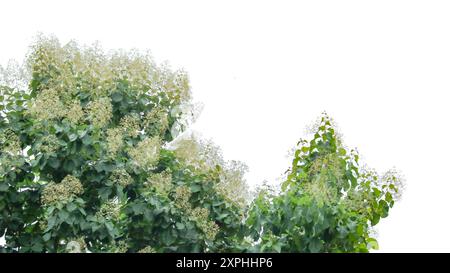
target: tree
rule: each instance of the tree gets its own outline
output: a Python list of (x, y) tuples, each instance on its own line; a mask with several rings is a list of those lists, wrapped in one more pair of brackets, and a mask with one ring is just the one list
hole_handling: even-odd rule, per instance
[(240, 236), (240, 224), (244, 213), (246, 188), (243, 178), (245, 166), (238, 162), (225, 162), (214, 145), (195, 138), (177, 137), (188, 126), (195, 109), (191, 99), (188, 77), (184, 71), (172, 71), (166, 66), (157, 66), (146, 53), (117, 51), (105, 54), (98, 45), (82, 48), (72, 41), (62, 47), (55, 38), (40, 37), (31, 48), (26, 67), (31, 77), (27, 88), (23, 89), (5, 80), (0, 81), (0, 148), (0, 237), (4, 236), (6, 244), (0, 247), (0, 252), (192, 252), (225, 251), (231, 247), (232, 239)]
[(269, 189), (262, 189), (252, 204), (247, 220), (247, 233), (251, 240), (250, 246), (244, 244), (243, 248), (258, 252), (367, 252), (371, 249), (378, 249), (377, 240), (371, 236), (372, 227), (376, 225), (380, 219), (386, 217), (400, 195), (402, 187), (402, 179), (395, 170), (391, 170), (382, 175), (377, 174), (374, 170), (362, 167), (358, 164), (359, 156), (356, 150), (348, 150), (343, 146), (341, 138), (336, 132), (331, 118), (324, 114), (315, 129), (314, 136), (310, 141), (300, 140), (295, 151), (291, 168), (287, 172), (287, 176), (282, 185), (281, 192), (277, 194)]
[(330, 118), (324, 113), (311, 141), (300, 140), (294, 154), (293, 162), (279, 193), (269, 189), (262, 189), (251, 203), (244, 177), (247, 167), (241, 162), (223, 160), (220, 149), (211, 142), (188, 133), (187, 129), (198, 113), (197, 105), (192, 102), (188, 78), (184, 71), (172, 71), (167, 65), (157, 66), (147, 53), (116, 51), (106, 54), (99, 46), (81, 47), (72, 41), (62, 47), (57, 39), (41, 37), (32, 45), (25, 67), (0, 69), (0, 236), (6, 240), (0, 247), (0, 252), (321, 252), (366, 252), (378, 245), (371, 233), (372, 229), (392, 208), (402, 189), (401, 177), (393, 170), (379, 176), (374, 170), (360, 166), (358, 152), (345, 148)]

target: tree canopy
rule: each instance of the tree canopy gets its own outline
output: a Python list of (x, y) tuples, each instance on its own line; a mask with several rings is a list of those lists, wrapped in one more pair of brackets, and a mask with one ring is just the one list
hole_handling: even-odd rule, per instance
[(319, 123), (314, 130), (314, 136), (310, 141), (300, 140), (295, 151), (291, 168), (287, 172), (287, 176), (281, 187), (281, 193), (275, 193), (267, 189), (261, 191), (251, 206), (246, 224), (247, 231), (251, 238), (259, 243), (253, 245), (254, 251), (262, 252), (266, 251), (287, 252), (367, 252), (371, 249), (378, 249), (378, 244), (372, 234), (373, 228), (382, 218), (387, 217), (389, 211), (400, 196), (403, 185), (401, 177), (395, 169), (389, 171), (381, 175), (374, 170), (359, 165), (359, 156), (356, 150), (344, 148), (340, 137), (336, 132), (332, 120), (327, 114), (323, 114)]
[(1, 139), (0, 172), (0, 236), (5, 235), (6, 245), (1, 247), (2, 251), (41, 252), (87, 251), (96, 252), (187, 252), (224, 251), (228, 249), (230, 239), (237, 233), (243, 215), (244, 199), (246, 190), (243, 178), (244, 164), (237, 162), (224, 162), (219, 151), (213, 144), (194, 138), (176, 139), (187, 126), (195, 110), (186, 73), (182, 71), (172, 71), (166, 66), (157, 66), (147, 53), (117, 51), (105, 53), (97, 46), (83, 48), (72, 42), (62, 47), (55, 38), (41, 37), (31, 48), (27, 61), (27, 68), (31, 76), (27, 90), (5, 85), (1, 86), (1, 106), (0, 135)]
[(244, 177), (247, 167), (241, 162), (224, 160), (218, 147), (186, 131), (198, 113), (197, 105), (193, 103), (187, 74), (183, 71), (173, 71), (166, 65), (157, 65), (149, 55), (136, 51), (103, 51), (98, 45), (83, 47), (73, 42), (63, 45), (53, 37), (39, 37), (31, 47), (21, 74), (2, 68), (0, 82), (0, 235), (6, 242), (0, 246), (0, 252), (366, 252), (378, 245), (370, 232), (380, 219), (387, 216), (402, 188), (401, 179), (394, 170), (381, 175), (359, 165), (358, 152), (344, 147), (329, 116), (323, 115), (312, 140), (299, 142), (290, 168), (279, 192), (263, 189), (251, 198)]

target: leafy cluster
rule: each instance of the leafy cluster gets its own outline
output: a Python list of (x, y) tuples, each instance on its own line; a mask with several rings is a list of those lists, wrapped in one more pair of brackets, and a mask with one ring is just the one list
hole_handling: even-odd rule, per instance
[[(105, 53), (97, 46), (83, 48), (72, 42), (62, 47), (56, 39), (41, 37), (32, 47), (27, 60), (27, 69), (31, 76), (27, 89), (22, 89), (1, 80), (0, 113), (0, 237), (4, 237), (6, 244), (0, 247), (0, 252), (190, 252), (225, 251), (230, 248), (231, 238), (237, 236), (243, 215), (243, 204), (234, 201), (234, 196), (221, 190), (228, 181), (222, 177), (235, 170), (223, 160), (217, 159), (214, 165), (206, 168), (192, 163), (204, 161), (202, 154), (192, 154), (187, 161), (181, 156), (183, 147), (176, 145), (172, 128), (177, 128), (178, 135), (186, 124), (186, 116), (192, 115), (190, 90), (187, 75), (182, 71), (171, 71), (168, 67), (156, 65), (148, 55), (133, 51)], [(233, 183), (241, 188), (234, 191), (245, 192), (245, 182)], [(191, 139), (191, 143), (202, 149), (202, 143)]]
[(357, 152), (344, 147), (329, 117), (324, 114), (311, 142), (300, 140), (280, 193), (262, 189), (250, 203), (244, 177), (247, 167), (241, 162), (224, 160), (218, 147), (184, 131), (198, 113), (198, 105), (192, 103), (187, 73), (155, 64), (147, 53), (117, 51), (106, 53), (98, 46), (82, 47), (73, 42), (63, 46), (54, 38), (41, 37), (31, 48), (26, 67), (16, 74), (0, 67), (0, 189), (0, 237), (6, 241), (0, 248), (0, 252), (218, 252), (229, 251), (252, 252), (366, 252), (378, 246), (371, 233), (372, 227), (387, 215), (401, 191), (401, 181), (394, 170), (379, 176), (375, 171), (360, 166)]
[(293, 162), (282, 185), (280, 193), (276, 194), (268, 189), (261, 190), (250, 208), (247, 223), (247, 234), (252, 240), (250, 251), (267, 252), (365, 252), (378, 247), (376, 239), (371, 236), (372, 227), (376, 225), (380, 219), (387, 216), (395, 201), (399, 196), (402, 185), (401, 180), (396, 172), (392, 170), (381, 176), (374, 171), (360, 166), (358, 153), (354, 150), (349, 150), (344, 147), (340, 138), (336, 132), (331, 119), (325, 113), (316, 127), (313, 139), (309, 141), (300, 140), (294, 154)]

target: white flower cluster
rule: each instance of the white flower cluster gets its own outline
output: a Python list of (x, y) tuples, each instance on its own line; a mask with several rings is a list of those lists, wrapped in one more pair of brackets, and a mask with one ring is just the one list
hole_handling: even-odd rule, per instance
[(342, 171), (340, 159), (337, 154), (329, 154), (322, 156), (315, 159), (312, 163), (310, 169), (311, 174), (314, 175), (320, 175), (325, 172), (327, 172), (325, 173), (331, 172), (331, 174), (337, 178), (338, 178), (344, 175), (343, 171)]
[(94, 126), (101, 128), (105, 127), (110, 121), (112, 117), (112, 107), (111, 100), (112, 99), (103, 97), (96, 100), (90, 102), (87, 107), (87, 116)]
[(84, 238), (80, 238), (73, 240), (69, 241), (66, 245), (66, 251), (69, 253), (83, 253), (87, 252), (87, 246), (85, 242)]
[(28, 59), (28, 63), (34, 75), (45, 77), (46, 81), (40, 81), (39, 90), (53, 88), (59, 91), (65, 100), (80, 92), (89, 92), (93, 98), (108, 97), (117, 87), (117, 81), (125, 79), (130, 91), (138, 94), (151, 93), (166, 97), (172, 105), (178, 105), (190, 99), (190, 89), (187, 74), (183, 71), (171, 71), (167, 65), (157, 66), (148, 52), (143, 54), (137, 51), (113, 51), (107, 54), (98, 44), (82, 47), (71, 41), (62, 47), (56, 38), (40, 36), (31, 49), (31, 53)]
[(157, 107), (155, 107), (145, 115), (143, 123), (144, 127), (144, 131), (148, 133), (151, 136), (163, 136), (164, 132), (168, 129), (169, 125), (168, 116), (167, 112), (161, 108)]
[(191, 205), (189, 201), (190, 198), (192, 194), (189, 187), (185, 186), (178, 186), (175, 190), (174, 198), (175, 206), (181, 210), (188, 214), (191, 212)]
[(207, 169), (205, 170), (214, 169), (218, 165), (220, 166), (224, 164), (224, 162), (220, 148), (211, 141), (203, 140), (195, 134), (193, 133), (181, 136), (169, 144), (168, 148), (174, 151), (176, 157), (181, 160), (186, 164), (194, 167), (198, 169)]
[(18, 90), (27, 90), (30, 81), (30, 77), (31, 73), (29, 71), (29, 67), (23, 64), (20, 64), (13, 60), (8, 61), (6, 68), (0, 65), (0, 86), (7, 86), (13, 89)]
[(172, 174), (168, 171), (166, 170), (162, 172), (150, 175), (147, 180), (146, 182), (146, 186), (148, 186), (153, 187), (156, 191), (158, 193), (162, 195), (167, 196), (170, 191), (171, 191), (172, 187)]
[(328, 181), (325, 176), (319, 176), (317, 179), (303, 183), (303, 190), (317, 202), (320, 204), (329, 204), (338, 200), (338, 195), (336, 189), (330, 186)]
[(161, 141), (160, 141), (159, 137), (154, 137), (150, 138), (147, 138), (141, 141), (134, 147), (129, 150), (128, 153), (135, 165), (145, 170), (149, 170), (153, 169), (154, 165), (158, 162), (161, 145)]
[(125, 187), (129, 185), (133, 182), (133, 178), (130, 175), (125, 169), (119, 168), (120, 169), (115, 169), (112, 173), (110, 177), (110, 179), (112, 182), (125, 188)]
[(209, 218), (209, 213), (208, 209), (204, 208), (198, 208), (200, 207), (193, 209), (190, 216), (195, 220), (197, 225), (202, 231), (204, 233), (207, 240), (213, 240), (216, 236), (219, 231), (219, 226), (213, 221), (211, 221), (207, 218)]
[(120, 127), (122, 131), (125, 136), (136, 137), (139, 135), (140, 127), (140, 118), (135, 115), (128, 115), (124, 117), (123, 117), (120, 122)]
[(127, 252), (129, 247), (127, 242), (125, 240), (121, 240), (117, 242), (115, 241), (113, 241), (110, 247), (111, 248), (113, 253), (125, 253)]
[(189, 90), (190, 90), (188, 74), (184, 70), (180, 70), (175, 73), (174, 74), (174, 78), (173, 83), (177, 92), (176, 91), (177, 96), (179, 96), (181, 101), (185, 101), (189, 100), (190, 96), (190, 94)]
[(43, 136), (38, 144), (38, 150), (43, 153), (45, 154), (49, 154), (53, 153), (60, 148), (61, 145), (60, 144), (58, 138), (54, 135), (45, 135), (47, 136)]
[(200, 161), (198, 159), (200, 151), (200, 146), (196, 140), (197, 139), (189, 138), (179, 138), (169, 144), (169, 149), (173, 150), (176, 157), (186, 164), (189, 165), (199, 168), (201, 167), (198, 161)]
[(118, 219), (120, 215), (121, 205), (118, 201), (119, 200), (113, 199), (115, 200), (110, 200), (101, 205), (100, 209), (97, 211), (96, 216), (104, 218), (108, 220), (118, 220)]
[(67, 109), (65, 115), (68, 120), (73, 124), (77, 124), (84, 119), (84, 112), (81, 105), (80, 106), (80, 102), (76, 100), (73, 100), (67, 107)]
[(70, 57), (69, 54), (69, 47), (63, 48), (61, 46), (56, 38), (47, 38), (40, 36), (32, 47), (31, 49), (31, 53), (28, 58), (28, 64), (31, 68), (34, 75), (45, 76), (46, 81), (40, 81), (40, 89), (56, 88), (60, 91), (76, 90), (75, 87), (74, 77), (72, 77), (71, 64), (67, 61)]
[(6, 152), (13, 155), (17, 154), (22, 150), (19, 137), (10, 129), (7, 129), (1, 132), (0, 133), (0, 145), (2, 152)]
[(123, 146), (124, 142), (123, 141), (123, 132), (120, 127), (115, 127), (117, 128), (111, 128), (106, 131), (106, 141), (108, 149), (108, 156), (111, 158), (115, 158), (117, 154)]
[(230, 161), (223, 164), (222, 168), (219, 174), (220, 181), (215, 186), (216, 191), (226, 198), (234, 204), (240, 207), (245, 207), (248, 203), (250, 199), (249, 191), (244, 176), (248, 169), (247, 165), (239, 161)]
[(188, 76), (186, 72), (182, 70), (172, 72), (168, 64), (164, 63), (157, 71), (154, 71), (158, 73), (153, 73), (153, 82), (151, 85), (151, 89), (152, 93), (159, 96), (163, 93), (168, 99), (171, 105), (179, 105), (182, 103), (190, 100), (191, 96)]
[(348, 208), (352, 211), (358, 212), (358, 213), (362, 215), (366, 215), (370, 213), (370, 210), (368, 210), (368, 207), (370, 207), (370, 199), (366, 192), (351, 190), (352, 191), (348, 191), (346, 196), (342, 199), (342, 203)]
[(37, 96), (32, 105), (28, 110), (28, 114), (32, 116), (41, 121), (46, 121), (60, 118), (65, 116), (66, 112), (66, 108), (63, 102), (60, 100), (58, 91), (55, 89), (43, 89)]
[(174, 200), (175, 202), (175, 206), (185, 213), (189, 217), (195, 221), (198, 227), (204, 233), (207, 240), (213, 240), (219, 231), (219, 227), (215, 222), (208, 219), (209, 215), (208, 209), (198, 207), (193, 210), (189, 200), (192, 194), (188, 186), (178, 186), (175, 190)]
[[(194, 134), (181, 137), (170, 143), (168, 148), (174, 151), (176, 157), (189, 166), (191, 166), (198, 170), (218, 172), (219, 180), (214, 186), (216, 190), (229, 200), (235, 204), (242, 207), (247, 204), (249, 198), (249, 194), (244, 176), (248, 169), (246, 165), (238, 161), (224, 161), (220, 148), (210, 141), (202, 140)], [(219, 169), (215, 168), (219, 165)]]
[(67, 175), (60, 183), (56, 183), (52, 182), (48, 183), (44, 188), (42, 192), (41, 198), (41, 202), (45, 205), (51, 205), (58, 202), (63, 202), (67, 201), (71, 198), (79, 195), (83, 193), (83, 187), (79, 179), (71, 175)]
[(193, 123), (196, 121), (203, 109), (204, 105), (201, 103), (196, 103), (186, 102), (172, 108), (170, 115), (175, 119), (175, 123), (171, 126), (171, 134), (173, 138), (177, 137), (183, 132)]
[(157, 252), (154, 248), (150, 246), (146, 246), (146, 247), (138, 251), (138, 253), (157, 253)]
[(402, 194), (405, 189), (405, 185), (403, 176), (397, 169), (393, 168), (393, 169), (386, 171), (381, 177), (381, 179), (380, 184), (385, 187), (386, 191), (390, 193), (395, 201), (397, 201), (401, 199)]
[(139, 123), (140, 119), (136, 116), (129, 115), (122, 118), (118, 127), (113, 128), (109, 128), (106, 132), (106, 141), (108, 149), (108, 154), (110, 158), (115, 158), (117, 154), (122, 148), (124, 145), (124, 138), (128, 136), (130, 137), (134, 137), (138, 136), (140, 128)]
[[(39, 93), (29, 109), (28, 109), (26, 113), (40, 121), (48, 121), (61, 118), (65, 118), (73, 124), (78, 124), (84, 120), (85, 113), (79, 101), (70, 99), (66, 101), (59, 96), (61, 95), (57, 89), (44, 89)], [(112, 111), (108, 108), (108, 104), (104, 103), (94, 102), (89, 110), (93, 111), (92, 113), (88, 113), (90, 117), (94, 117), (102, 111)], [(97, 122), (101, 119), (106, 119), (105, 115), (101, 115), (100, 118), (95, 118), (94, 121)]]
[(325, 112), (323, 112), (313, 123), (307, 126), (306, 125), (305, 131), (306, 135), (313, 135), (318, 132), (320, 134), (331, 129), (333, 129), (335, 136), (337, 141), (340, 142), (342, 141), (342, 134), (339, 130), (339, 127), (336, 121), (332, 118)]

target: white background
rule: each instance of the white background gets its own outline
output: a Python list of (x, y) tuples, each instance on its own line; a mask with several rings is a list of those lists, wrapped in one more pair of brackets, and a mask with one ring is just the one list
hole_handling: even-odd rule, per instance
[(157, 61), (168, 60), (174, 68), (184, 68), (189, 72), (195, 100), (205, 103), (204, 111), (194, 127), (222, 147), (226, 158), (242, 160), (249, 165), (248, 183), (260, 183), (265, 179), (273, 182), (288, 167), (287, 152), (304, 133), (304, 129), (325, 109), (338, 123), (347, 145), (358, 148), (366, 163), (382, 171), (394, 166), (402, 171), (408, 183), (402, 201), (395, 206), (390, 216), (378, 225), (380, 252), (450, 252), (449, 157), (450, 147), (448, 94), (450, 86), (450, 1), (383, 1), (244, 1), (91, 1), (0, 1), (0, 63), (4, 66), (9, 58), (21, 59), (36, 33), (54, 34), (64, 43), (72, 39), (89, 44), (97, 40), (106, 48), (131, 48), (150, 49)]

